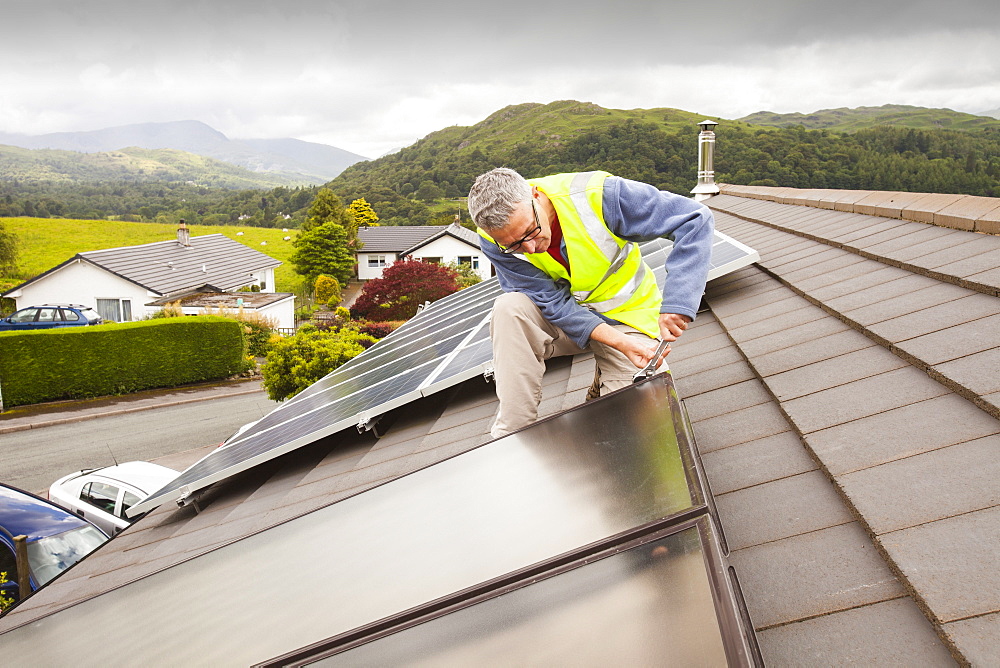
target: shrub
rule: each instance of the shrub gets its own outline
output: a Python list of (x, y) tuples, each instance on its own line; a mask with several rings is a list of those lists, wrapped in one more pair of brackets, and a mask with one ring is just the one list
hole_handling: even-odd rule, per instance
[(464, 289), (481, 282), (482, 278), (472, 266), (471, 263), (449, 263), (445, 265), (456, 272), (459, 289)]
[[(14, 599), (10, 597), (4, 596), (2, 592), (0, 592), (0, 614), (14, 604)], [(8, 582), (8, 577), (6, 572), (0, 572), (0, 583)]]
[(183, 311), (179, 301), (169, 302), (163, 306), (160, 310), (151, 313), (144, 319), (156, 319), (178, 317), (183, 317)]
[(381, 339), (390, 334), (404, 323), (404, 321), (385, 321), (381, 322), (363, 321), (357, 321), (352, 325), (357, 328), (361, 333), (369, 335), (377, 339)]
[(225, 378), (247, 371), (246, 345), (240, 324), (232, 320), (208, 316), (196, 316), (96, 326), (0, 333), (0, 382), (5, 405), (23, 405), (64, 398), (81, 398), (120, 394), (158, 387), (171, 387), (187, 383)]
[(267, 360), (262, 369), (264, 386), (272, 400), (282, 401), (297, 394), (357, 355), (376, 342), (374, 338), (351, 328), (345, 328), (335, 331), (322, 331), (310, 325), (305, 325), (293, 336), (284, 338), (276, 342), (268, 352)]
[(367, 281), (351, 309), (352, 318), (363, 318), (375, 321), (406, 320), (414, 316), (423, 302), (432, 302), (455, 292), (459, 289), (456, 272), (443, 265), (409, 259), (395, 263), (384, 270), (382, 278)]
[(247, 354), (252, 357), (265, 357), (270, 345), (271, 337), (277, 328), (278, 320), (253, 312), (241, 312), (234, 318), (244, 325), (244, 331), (247, 347)]
[(265, 356), (267, 351), (272, 333), (277, 329), (278, 321), (274, 318), (263, 315), (255, 311), (246, 311), (241, 307), (234, 311), (221, 307), (217, 309), (209, 307), (202, 309), (203, 315), (213, 315), (233, 319), (242, 324), (246, 342), (248, 356), (252, 358)]
[(341, 285), (336, 278), (326, 275), (320, 275), (315, 282), (315, 297), (316, 303), (323, 304), (329, 304), (333, 309), (341, 301), (342, 295)]

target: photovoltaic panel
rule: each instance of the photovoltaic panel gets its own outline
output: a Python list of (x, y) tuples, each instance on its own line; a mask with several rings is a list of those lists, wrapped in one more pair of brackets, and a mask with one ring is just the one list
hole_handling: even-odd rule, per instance
[[(709, 281), (752, 264), (760, 259), (757, 251), (718, 231), (714, 231), (712, 253), (708, 277)], [(646, 262), (654, 272), (662, 289), (665, 278), (664, 263), (673, 247), (673, 242), (668, 239), (656, 239), (641, 244), (640, 249)]]
[(489, 344), (488, 321), (493, 299), (502, 292), (495, 277), (435, 302), (394, 332), (288, 401), (182, 473), (172, 482), (129, 510), (133, 516), (165, 502), (185, 497), (211, 484), (329, 435), (355, 426), (360, 427), (381, 414), (485, 372), (492, 360), (492, 350)]
[[(127, 511), (131, 517), (167, 501), (179, 499), (222, 479), (324, 437), (355, 426), (360, 427), (388, 411), (457, 384), (491, 369), (493, 351), (489, 339), (488, 318), (493, 301), (502, 291), (495, 277), (436, 301), (390, 335), (283, 404), (180, 475), (176, 480)], [(714, 236), (709, 280), (758, 261), (759, 256), (754, 250), (717, 231)], [(665, 278), (664, 262), (673, 245), (670, 240), (657, 239), (639, 246), (662, 288)]]

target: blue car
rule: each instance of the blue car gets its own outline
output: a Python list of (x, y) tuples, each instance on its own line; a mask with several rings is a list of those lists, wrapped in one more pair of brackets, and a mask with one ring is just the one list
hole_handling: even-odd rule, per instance
[(20, 593), (17, 581), (17, 554), (14, 537), (25, 536), (30, 588), (35, 591), (108, 540), (108, 536), (96, 526), (42, 498), (0, 483), (0, 573), (6, 573), (5, 581), (0, 582), (0, 595), (17, 601)]
[(84, 326), (101, 324), (103, 320), (96, 310), (86, 306), (75, 304), (48, 304), (24, 308), (17, 311), (7, 318), (0, 319), (0, 331), (11, 331), (45, 329), (72, 326)]

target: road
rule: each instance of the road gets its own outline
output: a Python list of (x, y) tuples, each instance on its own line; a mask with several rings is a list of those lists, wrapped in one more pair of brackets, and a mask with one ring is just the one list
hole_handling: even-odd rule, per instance
[(244, 424), (258, 419), (278, 405), (262, 392), (258, 392), (99, 418), (0, 435), (0, 481), (36, 493), (44, 492), (58, 478), (75, 470), (135, 460), (149, 461), (165, 457), (165, 465), (184, 468), (189, 458), (180, 454), (204, 448), (205, 453), (191, 453), (195, 460), (228, 437)]

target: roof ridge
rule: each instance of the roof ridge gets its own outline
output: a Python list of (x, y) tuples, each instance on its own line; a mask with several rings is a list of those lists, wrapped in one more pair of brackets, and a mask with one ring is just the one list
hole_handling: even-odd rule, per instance
[[(169, 238), (160, 241), (150, 242), (125, 246), (101, 249), (97, 249), (90, 251), (82, 251), (76, 255), (85, 256), (96, 253), (125, 250), (154, 246), (164, 244), (175, 244), (180, 245), (176, 238)], [(223, 234), (219, 232), (189, 237), (191, 242), (197, 239), (204, 239), (208, 237), (216, 236), (230, 239)]]
[(719, 184), (721, 193), (748, 198), (773, 201), (779, 203), (874, 215), (926, 223), (946, 227), (992, 234), (1000, 234), (1000, 198), (960, 194), (932, 193), (916, 193), (905, 191), (846, 190), (838, 189), (803, 189), (787, 187), (749, 186)]

